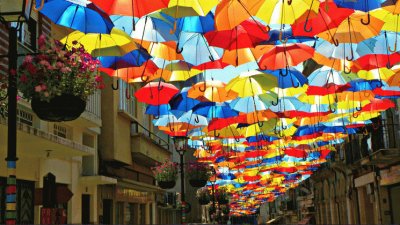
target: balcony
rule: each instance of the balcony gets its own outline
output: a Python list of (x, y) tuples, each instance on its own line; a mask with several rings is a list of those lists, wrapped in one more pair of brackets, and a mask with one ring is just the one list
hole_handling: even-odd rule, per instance
[(355, 167), (362, 165), (375, 165), (379, 167), (384, 167), (395, 163), (400, 162), (400, 143), (395, 133), (398, 132), (398, 124), (389, 123), (383, 119), (379, 121), (375, 121), (375, 124), (364, 129), (364, 131), (360, 131), (360, 133), (350, 136), (350, 142), (346, 144), (346, 163)]
[(144, 166), (154, 166), (154, 162), (163, 162), (171, 156), (172, 152), (170, 151), (169, 142), (165, 140), (153, 133), (143, 126), (136, 122), (132, 122), (131, 144), (131, 148), (133, 161), (143, 165), (146, 161), (148, 165)]
[[(25, 123), (25, 122), (21, 122), (17, 124), (17, 149), (18, 155), (27, 155), (37, 157), (47, 157), (50, 153), (52, 157), (57, 157), (61, 158), (64, 157), (85, 156), (94, 155), (96, 152), (94, 148), (88, 147), (81, 144), (68, 139), (63, 138), (39, 129)], [(0, 152), (6, 152), (7, 135), (0, 135)], [(0, 134), (7, 134), (7, 123), (6, 119), (0, 118)]]

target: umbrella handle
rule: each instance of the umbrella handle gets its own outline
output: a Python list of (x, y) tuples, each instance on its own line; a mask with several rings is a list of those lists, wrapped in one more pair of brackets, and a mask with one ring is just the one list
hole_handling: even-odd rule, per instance
[(271, 100), (271, 104), (274, 106), (277, 106), (279, 101), (279, 97), (277, 97), (276, 102), (276, 103), (272, 101)]
[(240, 141), (240, 138), (237, 138), (235, 135), (234, 138), (237, 143), (241, 142)]
[(126, 99), (129, 99), (127, 100), (131, 99), (131, 97), (130, 92), (128, 87), (126, 87), (125, 91), (125, 95)]
[(265, 124), (264, 123), (263, 121), (259, 121), (257, 122), (259, 127), (261, 127)]
[(345, 65), (343, 71), (345, 74), (350, 74), (351, 73), (351, 69), (349, 68)]
[(119, 83), (117, 79), (117, 84), (118, 85), (114, 86), (114, 81), (111, 85), (112, 89), (114, 90), (118, 90), (119, 88)]
[(360, 106), (355, 107), (356, 111), (361, 111), (362, 108), (360, 103)]
[(176, 32), (177, 28), (177, 24), (176, 19), (174, 22), (173, 29), (170, 29), (169, 33), (170, 31), (170, 34), (174, 34)]
[(361, 23), (364, 25), (369, 25), (371, 20), (370, 19), (370, 15), (368, 11), (367, 17), (367, 21), (365, 23), (364, 18), (361, 19)]
[(345, 57), (347, 61), (352, 61), (354, 58), (354, 54), (353, 50), (352, 45), (350, 46), (351, 52), (350, 50), (351, 55), (350, 59), (348, 56)]
[(332, 36), (332, 41), (335, 46), (338, 47), (339, 46), (339, 42), (338, 39), (334, 39)]
[(388, 51), (392, 53), (398, 52), (397, 51), (397, 38), (396, 41), (394, 45), (394, 49), (391, 49), (389, 45), (388, 47)]
[(214, 130), (214, 137), (218, 137), (216, 138), (220, 137), (220, 133), (218, 133), (217, 135), (216, 130)]
[(283, 43), (284, 44), (286, 44), (288, 40), (288, 37), (285, 38), (285, 40), (282, 39), (283, 35), (282, 29), (279, 34), (279, 41)]
[(259, 63), (258, 61), (257, 64), (259, 68), (259, 69), (263, 70), (267, 70), (267, 66), (264, 65), (263, 68)]
[(335, 113), (336, 112), (336, 108), (333, 108), (329, 103), (329, 109), (331, 113)]
[(308, 22), (309, 21), (308, 16), (305, 22), (304, 27), (303, 26), (304, 31), (309, 32), (311, 32), (313, 30), (311, 26), (309, 27), (311, 28), (307, 28)]
[(282, 69), (279, 70), (279, 75), (283, 77), (286, 77), (288, 74), (288, 66), (286, 66), (285, 69), (285, 73), (282, 72)]
[(45, 0), (41, 0), (41, 4), (40, 4), (39, 8), (36, 8), (36, 6), (33, 7), (34, 11), (41, 11), (42, 10), (44, 6)]
[(179, 41), (176, 46), (176, 52), (177, 54), (181, 54), (183, 51), (183, 47), (179, 49)]
[[(201, 92), (205, 92), (206, 89), (206, 81), (204, 80), (204, 83), (203, 86), (201, 86), (199, 87), (199, 91), (201, 91)], [(202, 88), (202, 87), (204, 87)]]
[(199, 123), (199, 120), (198, 115), (197, 115), (194, 120), (195, 120), (195, 123)]
[(360, 115), (355, 112), (352, 113), (353, 118), (358, 118), (359, 116)]

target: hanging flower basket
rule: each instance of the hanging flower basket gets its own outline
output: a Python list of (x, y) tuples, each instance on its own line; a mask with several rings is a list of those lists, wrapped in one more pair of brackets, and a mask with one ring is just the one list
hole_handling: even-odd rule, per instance
[(176, 183), (176, 181), (172, 180), (174, 181), (158, 181), (158, 186), (163, 189), (170, 189), (174, 187)]
[(193, 187), (204, 187), (206, 184), (211, 174), (209, 165), (204, 163), (192, 162), (191, 161), (188, 165), (187, 172), (189, 173), (187, 173), (190, 185)]
[(221, 205), (228, 204), (229, 202), (228, 194), (225, 188), (220, 188), (216, 190), (215, 194), (217, 202)]
[(210, 201), (211, 199), (209, 191), (207, 187), (203, 187), (203, 188), (198, 189), (196, 193), (196, 197), (198, 200), (200, 205), (207, 205)]
[(80, 98), (73, 95), (65, 94), (63, 95), (55, 97), (48, 102), (41, 100), (38, 98), (33, 98), (31, 103), (32, 109), (40, 119), (53, 122), (65, 121), (69, 121), (77, 119), (84, 111), (87, 103)]
[(85, 50), (84, 46), (80, 45), (75, 41), (69, 50), (65, 49), (65, 46), (58, 41), (47, 44), (44, 36), (41, 36), (38, 41), (39, 45), (39, 54), (33, 56), (27, 55), (18, 70), (18, 89), (23, 94), (23, 98), (31, 101), (32, 109), (40, 119), (53, 122), (65, 121), (69, 121), (77, 119), (85, 109), (87, 99), (90, 95), (94, 94), (96, 90), (104, 88), (104, 84), (102, 78), (97, 72), (99, 61), (95, 59)]
[(206, 185), (207, 181), (207, 180), (194, 179), (190, 179), (189, 182), (192, 187), (204, 187)]
[(159, 187), (163, 189), (170, 189), (174, 187), (175, 186), (178, 172), (177, 164), (173, 162), (169, 161), (167, 161), (163, 163), (152, 168), (152, 171), (154, 175)]

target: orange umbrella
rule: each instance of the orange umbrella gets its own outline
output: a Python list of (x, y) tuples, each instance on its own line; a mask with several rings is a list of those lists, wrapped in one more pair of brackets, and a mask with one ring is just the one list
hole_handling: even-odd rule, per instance
[(200, 82), (192, 86), (188, 91), (188, 97), (196, 99), (203, 101), (222, 102), (235, 99), (237, 97), (237, 93), (233, 91), (229, 90), (225, 90), (225, 88), (226, 84), (220, 81), (216, 80), (211, 80), (213, 81), (201, 82)]
[(215, 25), (217, 30), (230, 30), (237, 26), (244, 21), (256, 14), (259, 9), (263, 4), (263, 1), (247, 0), (222, 0), (218, 5), (215, 12)]
[(360, 11), (356, 11), (345, 20), (341, 22), (337, 28), (333, 28), (323, 32), (317, 35), (317, 36), (322, 38), (336, 45), (339, 43), (358, 43), (369, 38), (376, 36), (379, 34), (384, 24), (384, 22), (372, 16), (370, 18), (370, 23), (365, 25), (361, 22), (362, 20), (367, 21), (368, 14), (364, 12)]
[(123, 68), (115, 70), (114, 70), (110, 68), (100, 68), (99, 70), (106, 73), (110, 76), (112, 76), (123, 79), (124, 80), (129, 83), (138, 82), (145, 82), (153, 79), (154, 75), (158, 68), (153, 61), (149, 60), (148, 61), (139, 67), (135, 67)]

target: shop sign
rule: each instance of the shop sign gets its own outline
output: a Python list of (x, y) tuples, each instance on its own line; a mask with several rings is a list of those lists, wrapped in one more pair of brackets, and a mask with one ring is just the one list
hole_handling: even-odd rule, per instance
[(152, 201), (152, 194), (148, 192), (141, 192), (133, 189), (120, 187), (116, 187), (116, 197), (118, 201), (122, 201), (138, 203), (147, 203)]

